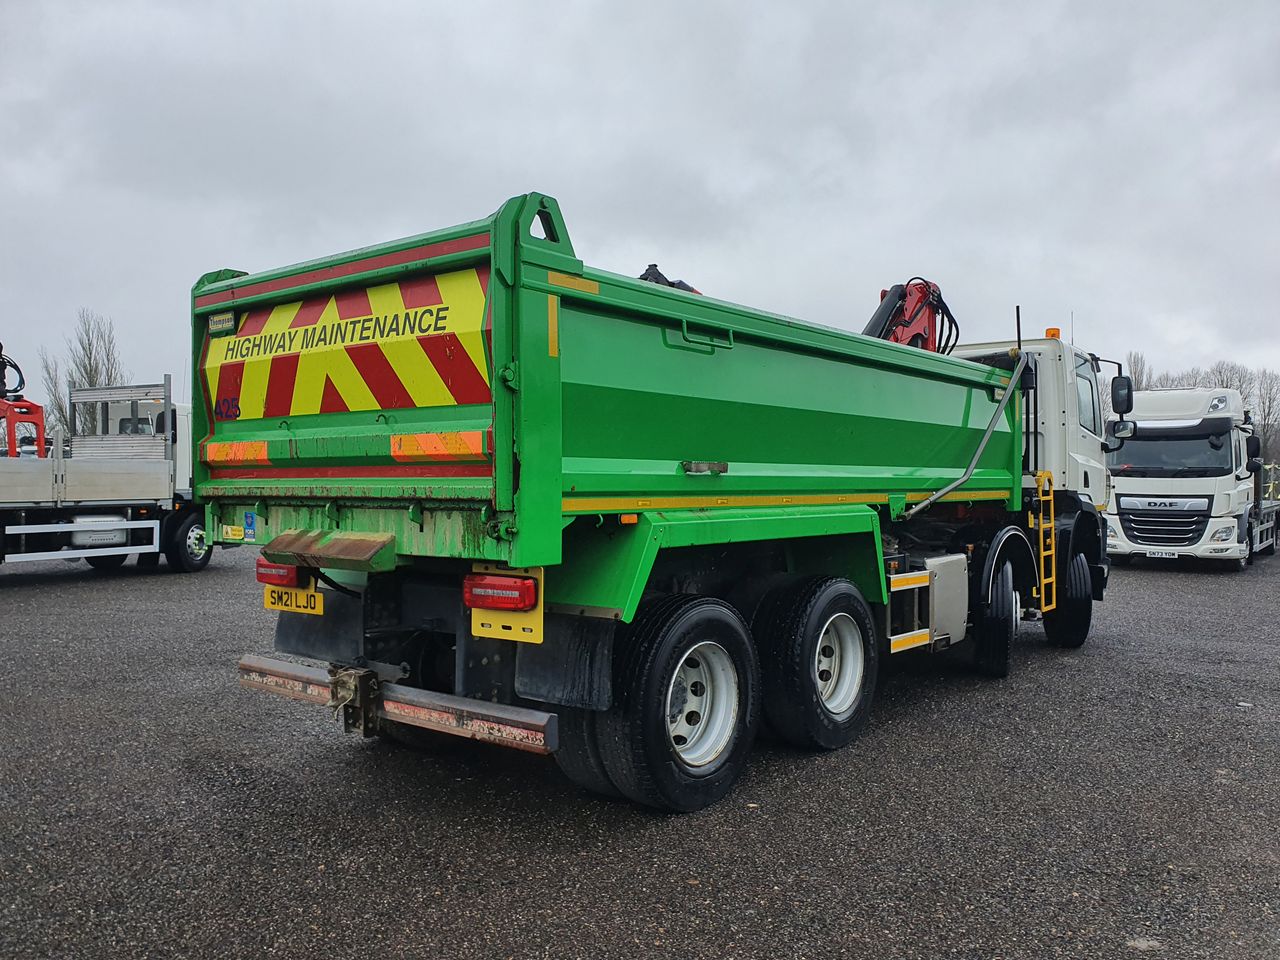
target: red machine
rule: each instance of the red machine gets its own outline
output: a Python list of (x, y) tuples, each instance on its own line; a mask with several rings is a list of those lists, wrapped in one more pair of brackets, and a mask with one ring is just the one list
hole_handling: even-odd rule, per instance
[(881, 304), (863, 331), (865, 335), (948, 355), (956, 345), (959, 337), (958, 325), (941, 295), (938, 285), (916, 276), (904, 284), (897, 284), (881, 292)]
[[(32, 430), (23, 432), (28, 436), (34, 435), (36, 457), (47, 457), (44, 414), (42, 406), (24, 398), (21, 391), (25, 388), (25, 377), (16, 362), (3, 353), (3, 347), (0, 343), (0, 419), (4, 424), (4, 435), (7, 457), (17, 457), (21, 455), (19, 430), (19, 424), (28, 424)], [(7, 380), (7, 372), (11, 368), (17, 376), (17, 384), (10, 389)]]

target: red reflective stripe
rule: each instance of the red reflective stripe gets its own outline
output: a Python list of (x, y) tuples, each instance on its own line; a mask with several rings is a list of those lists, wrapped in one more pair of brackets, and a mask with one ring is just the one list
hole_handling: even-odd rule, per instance
[(210, 478), (215, 479), (248, 479), (257, 480), (323, 478), (431, 477), (482, 478), (492, 477), (492, 466), (487, 464), (385, 464), (381, 465), (322, 467), (275, 467), (258, 469), (240, 468), (215, 468), (210, 470)]
[(372, 310), (366, 289), (354, 289), (337, 293), (335, 297), (337, 313), (340, 319), (361, 319), (372, 315)]
[(319, 413), (348, 412), (349, 408), (347, 404), (328, 375), (326, 374)]
[(290, 415), (299, 359), (299, 353), (280, 355), (272, 358), (269, 371), (267, 389), (263, 417), (278, 417)]
[(443, 302), (435, 276), (427, 276), (401, 281), (399, 285), (402, 300), (406, 308), (412, 309), (438, 305)]
[(489, 246), (489, 235), (485, 233), (416, 247), (285, 277), (257, 282), (197, 297), (194, 303), (198, 309), (234, 300), (293, 288), (314, 283), (351, 276), (361, 273), (451, 254), (480, 249)]
[(408, 391), (386, 357), (379, 343), (366, 343), (346, 347), (346, 351), (351, 358), (359, 374), (372, 393), (380, 409), (401, 409), (416, 406)]
[(326, 296), (319, 298), (311, 299), (303, 302), (290, 324), (290, 328), (296, 328), (314, 325), (323, 313), (331, 298)]
[(271, 307), (252, 310), (248, 313), (236, 335), (238, 337), (246, 337), (261, 333), (270, 317), (271, 313)]
[(492, 398), (489, 387), (473, 363), (457, 336), (451, 333), (417, 337), (418, 341), (453, 397), (457, 404), (489, 403)]
[(225, 401), (238, 400), (241, 389), (244, 365), (244, 361), (237, 361), (225, 364), (220, 368), (217, 387), (217, 394), (214, 413), (216, 418), (218, 405)]

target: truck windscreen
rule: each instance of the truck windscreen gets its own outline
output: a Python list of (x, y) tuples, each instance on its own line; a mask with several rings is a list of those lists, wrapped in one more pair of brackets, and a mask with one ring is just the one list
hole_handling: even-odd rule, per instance
[(1227, 433), (1199, 437), (1179, 437), (1137, 436), (1126, 440), (1120, 450), (1108, 454), (1108, 466), (1113, 475), (1147, 477), (1212, 477), (1229, 475), (1233, 469), (1230, 437)]

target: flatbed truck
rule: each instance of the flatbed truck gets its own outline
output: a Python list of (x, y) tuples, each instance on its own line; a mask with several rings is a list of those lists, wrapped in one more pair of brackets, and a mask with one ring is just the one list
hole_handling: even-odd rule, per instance
[[(935, 286), (918, 284), (876, 313), (867, 335), (826, 328), (583, 265), (554, 198), (535, 193), (514, 197), (484, 220), (261, 273), (218, 269), (192, 288), (195, 485), (214, 542), (244, 543), (253, 529), (265, 607), (277, 611), (272, 656), (245, 655), (238, 668), (242, 686), (334, 708), (348, 731), (393, 738), (422, 728), (552, 755), (571, 780), (591, 791), (677, 812), (698, 809), (728, 794), (741, 772), (763, 716), (783, 740), (813, 751), (843, 747), (865, 726), (885, 658), (964, 645), (980, 673), (1004, 677), (1019, 620), (1041, 621), (1047, 641), (1070, 649), (1084, 643), (1107, 582), (1104, 455), (1095, 361), (1057, 337), (951, 349), (954, 338), (919, 329), (919, 306), (904, 317), (901, 302), (941, 303)], [(1123, 376), (1112, 387), (1117, 410), (1128, 402)]]
[(192, 498), (190, 408), (173, 402), (170, 376), (158, 383), (79, 388), (69, 390), (70, 432), (53, 431), (46, 437), (41, 408), (13, 395), (0, 408), (0, 436), (5, 440), (0, 459), (0, 564), (54, 560), (83, 560), (96, 570), (116, 569), (134, 555), (142, 566), (155, 566), (163, 554), (171, 571), (195, 573), (208, 565), (211, 548), (204, 536), (203, 511), (196, 509)]

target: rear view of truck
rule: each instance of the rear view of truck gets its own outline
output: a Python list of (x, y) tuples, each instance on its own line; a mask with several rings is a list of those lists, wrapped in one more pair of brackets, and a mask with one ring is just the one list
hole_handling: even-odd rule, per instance
[[(674, 811), (696, 809), (724, 796), (741, 773), (762, 713), (785, 739), (810, 750), (847, 745), (868, 719), (881, 657), (972, 642), (979, 671), (1003, 677), (1018, 619), (1042, 619), (1051, 642), (1078, 647), (1107, 580), (1101, 521), (1063, 469), (1040, 469), (1025, 441), (1034, 356), (993, 344), (977, 362), (878, 338), (812, 326), (657, 283), (589, 269), (576, 256), (555, 200), (532, 193), (509, 200), (489, 219), (252, 276), (226, 270), (204, 276), (194, 288), (196, 492), (216, 542), (255, 545), (265, 607), (279, 611), (272, 648), (291, 659), (247, 655), (239, 664), (242, 685), (339, 709), (346, 728), (368, 736), (424, 728), (552, 755), (578, 785)], [(1044, 376), (1065, 377), (1054, 352)]]

